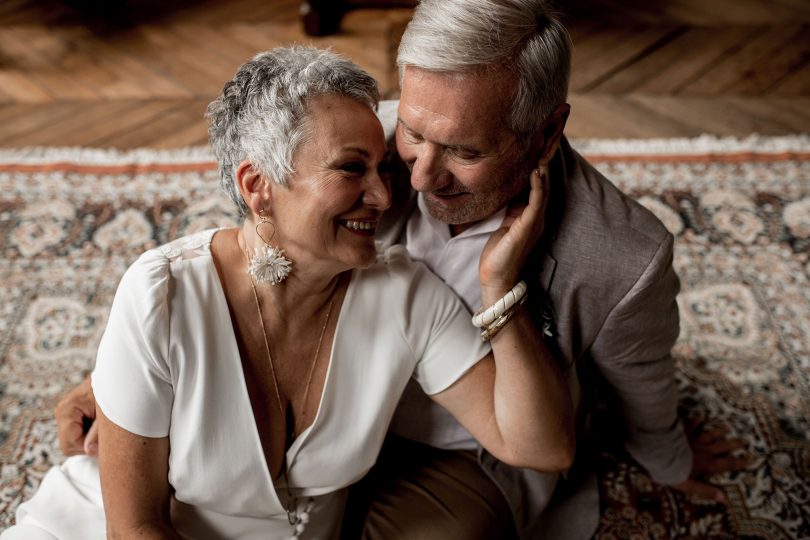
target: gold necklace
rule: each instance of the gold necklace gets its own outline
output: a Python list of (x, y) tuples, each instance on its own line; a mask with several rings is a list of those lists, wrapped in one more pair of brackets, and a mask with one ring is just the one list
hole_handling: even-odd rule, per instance
[[(286, 489), (287, 501), (285, 508), (289, 523), (293, 528), (293, 537), (300, 535), (309, 519), (309, 514), (314, 504), (314, 499), (310, 497), (301, 515), (298, 511), (298, 500), (292, 493), (287, 474), (286, 459), (286, 448), (285, 448), (281, 466), (281, 470)], [(277, 401), (280, 417), (285, 418), (284, 412), (281, 402), (280, 392), (274, 365), (271, 354), (260, 303), (253, 278), (249, 274), (249, 279), (261, 327), (265, 350), (272, 377), (274, 391)], [(315, 366), (317, 362), (322, 343), (331, 314), (335, 296), (333, 292), (327, 311), (324, 324), (321, 330), (315, 353), (309, 370), (303, 399), (304, 401), (301, 416), (305, 416), (307, 405), (307, 401)], [(245, 256), (249, 258), (246, 251)]]

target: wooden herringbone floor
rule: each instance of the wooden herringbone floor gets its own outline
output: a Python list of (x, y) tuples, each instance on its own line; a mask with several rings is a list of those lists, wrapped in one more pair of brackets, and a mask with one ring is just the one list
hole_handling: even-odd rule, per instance
[[(206, 130), (202, 112), (240, 63), (257, 51), (292, 42), (328, 45), (354, 59), (378, 79), (387, 98), (397, 96), (397, 79), (393, 65), (398, 39), (410, 15), (410, 9), (354, 10), (344, 17), (339, 35), (313, 39), (304, 35), (298, 18), (299, 0), (179, 0), (171, 3), (146, 0), (107, 2), (100, 0), (6, 0), (0, 4), (0, 147), (17, 147), (35, 145), (166, 148), (206, 144)], [(810, 2), (799, 0), (666, 0), (651, 3), (640, 0), (571, 0), (567, 3), (575, 49), (570, 101), (574, 107), (567, 132), (572, 137), (650, 137), (693, 136), (705, 133), (733, 135), (810, 132)]]

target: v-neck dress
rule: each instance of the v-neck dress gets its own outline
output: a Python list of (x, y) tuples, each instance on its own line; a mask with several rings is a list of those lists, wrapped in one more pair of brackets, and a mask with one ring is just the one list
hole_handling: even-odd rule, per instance
[[(227, 303), (210, 251), (213, 229), (146, 252), (128, 270), (119, 285), (91, 379), (98, 406), (113, 423), (143, 437), (170, 437), (169, 481), (173, 488), (172, 521), (185, 538), (289, 538), (291, 528), (268, 469), (258, 435)], [(319, 409), (312, 425), (297, 437), (287, 452), (288, 478), (295, 495), (316, 500), (302, 538), (335, 538), (342, 515), (345, 487), (361, 478), (375, 461), (401, 393), (412, 376), (429, 395), (445, 390), (490, 350), (470, 323), (468, 312), (450, 289), (420, 263), (410, 261), (405, 248), (396, 245), (380, 255), (378, 264), (353, 272), (340, 312)]]

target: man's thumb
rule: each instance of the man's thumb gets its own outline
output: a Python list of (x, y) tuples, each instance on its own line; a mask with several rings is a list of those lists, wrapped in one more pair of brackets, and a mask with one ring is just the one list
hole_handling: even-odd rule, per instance
[(98, 456), (98, 421), (94, 421), (90, 427), (85, 437), (84, 444), (84, 448), (85, 454), (93, 456)]

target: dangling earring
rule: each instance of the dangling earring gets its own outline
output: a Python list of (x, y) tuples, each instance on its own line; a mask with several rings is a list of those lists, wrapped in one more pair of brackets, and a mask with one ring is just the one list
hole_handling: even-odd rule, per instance
[[(284, 250), (273, 246), (269, 243), (275, 235), (275, 227), (271, 221), (264, 215), (264, 210), (261, 210), (259, 214), (260, 220), (255, 229), (258, 237), (262, 240), (264, 246), (260, 248), (254, 248), (254, 254), (249, 260), (249, 265), (248, 272), (258, 283), (268, 282), (273, 286), (285, 280), (291, 271), (292, 261), (285, 257)], [(265, 239), (260, 232), (259, 227), (266, 224), (270, 225), (273, 229), (269, 239)]]

